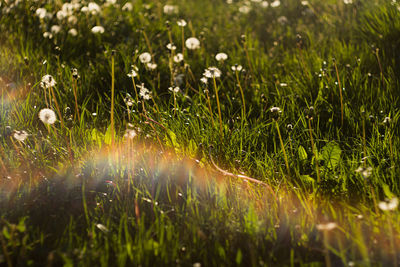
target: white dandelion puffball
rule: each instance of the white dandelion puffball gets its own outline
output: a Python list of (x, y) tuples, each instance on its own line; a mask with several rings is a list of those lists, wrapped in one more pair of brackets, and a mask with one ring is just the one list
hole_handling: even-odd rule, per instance
[(157, 68), (157, 64), (156, 63), (152, 63), (150, 62), (146, 64), (146, 67), (150, 70), (155, 70)]
[(318, 230), (323, 231), (330, 231), (336, 228), (337, 226), (337, 224), (333, 222), (329, 222), (331, 223), (321, 224), (317, 224), (316, 226)]
[(243, 67), (240, 65), (236, 64), (232, 66), (231, 67), (232, 71), (237, 72), (239, 72), (243, 70)]
[(51, 30), (50, 28), (51, 33), (56, 34), (60, 32), (61, 28), (59, 25), (55, 25), (51, 26)]
[(381, 210), (386, 211), (391, 211), (395, 210), (398, 206), (399, 202), (397, 197), (393, 198), (390, 201), (386, 202), (380, 202), (379, 205), (378, 205)]
[(28, 137), (28, 133), (26, 131), (22, 130), (20, 131), (15, 131), (13, 135), (13, 137), (17, 140), (22, 142)]
[(177, 25), (181, 27), (185, 27), (187, 24), (187, 22), (183, 19), (181, 19), (177, 21)]
[(140, 53), (139, 58), (140, 62), (144, 64), (149, 63), (150, 63), (152, 58), (150, 53), (146, 52), (145, 52), (141, 54)]
[(270, 6), (276, 8), (274, 7), (279, 7), (281, 3), (279, 0), (277, 0), (273, 2), (270, 4)]
[(210, 67), (208, 68), (207, 68), (203, 74), (204, 77), (209, 78), (218, 78), (220, 77), (222, 73), (221, 72), (218, 68), (214, 67)]
[(177, 14), (179, 9), (178, 6), (174, 5), (165, 5), (163, 8), (164, 15), (165, 14), (170, 15)]
[(182, 53), (177, 53), (173, 58), (174, 62), (178, 63), (182, 61), (184, 58)]
[(101, 8), (100, 7), (97, 3), (93, 2), (90, 2), (88, 5), (88, 10), (92, 15), (96, 15), (100, 13), (101, 12)]
[(176, 93), (179, 93), (180, 91), (180, 87), (169, 87), (169, 89), (168, 87), (169, 91)]
[(128, 2), (122, 7), (123, 12), (124, 11), (132, 11), (133, 10), (133, 6), (132, 3)]
[(218, 53), (215, 57), (217, 61), (226, 61), (224, 60), (228, 59), (228, 55), (225, 53)]
[(74, 37), (78, 35), (78, 33), (76, 29), (74, 28), (73, 28), (69, 30), (68, 33), (69, 34)]
[(57, 120), (55, 112), (52, 110), (47, 108), (43, 108), (45, 109), (40, 110), (39, 115), (39, 119), (45, 124), (54, 124), (56, 121)]
[(100, 26), (95, 26), (91, 29), (92, 33), (98, 34), (97, 33), (103, 34), (105, 30), (104, 27)]
[(200, 47), (200, 41), (195, 37), (191, 37), (186, 40), (185, 44), (187, 48), (192, 50), (199, 49)]
[(48, 89), (46, 88), (54, 87), (56, 84), (56, 82), (52, 75), (47, 74), (43, 76), (41, 80), (41, 84), (40, 82), (41, 87), (45, 88)]
[(134, 65), (132, 65), (131, 72), (127, 74), (128, 77), (133, 78), (137, 76), (138, 68)]
[(132, 129), (127, 129), (125, 132), (124, 137), (128, 139), (132, 139), (136, 137), (137, 135), (136, 131)]

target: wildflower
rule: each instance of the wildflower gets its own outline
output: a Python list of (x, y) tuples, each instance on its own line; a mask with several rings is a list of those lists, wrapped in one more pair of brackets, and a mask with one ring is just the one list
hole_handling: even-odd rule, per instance
[(267, 1), (262, 1), (261, 3), (261, 7), (266, 8), (269, 6), (269, 2)]
[(103, 34), (105, 30), (104, 27), (100, 26), (95, 26), (91, 29), (92, 33), (98, 34), (97, 33)]
[(156, 63), (152, 63), (150, 62), (146, 64), (146, 67), (150, 70), (155, 70), (157, 68), (157, 64)]
[(139, 59), (141, 63), (145, 64), (150, 62), (152, 58), (150, 53), (146, 52), (143, 53), (139, 55)]
[(102, 224), (96, 224), (96, 227), (100, 230), (105, 233), (108, 233), (109, 231), (107, 227)]
[(44, 32), (43, 35), (44, 38), (52, 39), (53, 38), (53, 34), (49, 32)]
[(165, 5), (163, 8), (163, 10), (164, 14), (171, 15), (178, 13), (179, 8), (177, 7), (179, 6), (173, 5)]
[(239, 10), (240, 13), (247, 14), (251, 11), (251, 7), (247, 5), (244, 5), (240, 7)]
[(221, 76), (221, 72), (218, 68), (214, 67), (210, 67), (208, 68), (207, 68), (203, 74), (206, 78), (219, 78)]
[(26, 131), (22, 130), (20, 131), (14, 131), (13, 137), (17, 140), (21, 142), (22, 142), (28, 137), (28, 133)]
[(124, 11), (132, 11), (133, 10), (133, 6), (132, 3), (128, 2), (122, 7), (123, 12)]
[(51, 29), (50, 29), (53, 34), (56, 34), (60, 32), (61, 28), (59, 25), (55, 25), (51, 26)]
[(53, 76), (52, 76), (48, 74), (47, 74), (43, 76), (41, 80), (41, 84), (40, 82), (41, 87), (46, 88), (46, 89), (52, 87), (54, 87), (56, 85), (56, 81), (54, 80)]
[(391, 211), (395, 210), (398, 206), (399, 202), (397, 197), (395, 197), (390, 200), (391, 201), (385, 202), (383, 202), (383, 201), (378, 204), (379, 208), (384, 211)]
[(354, 2), (351, 0), (343, 0), (344, 4), (351, 4)]
[(45, 108), (41, 110), (40, 109), (39, 115), (39, 119), (45, 124), (54, 124), (56, 120), (56, 115), (54, 111), (50, 109), (46, 108)]
[(172, 43), (168, 43), (166, 47), (168, 47), (166, 48), (172, 51), (176, 50), (177, 47)]
[(73, 25), (77, 23), (78, 21), (77, 17), (75, 16), (69, 16), (67, 21), (68, 21), (69, 24), (73, 24)]
[(176, 54), (173, 58), (174, 62), (178, 63), (182, 61), (184, 58), (182, 53), (180, 53)]
[(360, 173), (363, 178), (366, 179), (370, 177), (372, 173), (372, 167), (365, 167), (361, 166), (355, 170), (356, 173)]
[(186, 40), (185, 44), (187, 48), (192, 50), (199, 49), (200, 47), (200, 41), (195, 37), (191, 37)]
[(270, 111), (272, 114), (273, 119), (277, 120), (278, 119), (282, 112), (282, 110), (278, 107), (273, 107), (269, 109), (271, 110)]
[(171, 92), (178, 93), (180, 92), (180, 88), (178, 86), (176, 87), (170, 87), (168, 88)]
[(100, 7), (97, 3), (91, 2), (88, 5), (88, 13), (89, 11), (92, 15), (96, 15), (100, 13), (101, 12), (101, 8)]
[(187, 24), (187, 22), (183, 19), (181, 19), (177, 21), (177, 25), (181, 27), (185, 27)]
[(136, 131), (132, 129), (127, 129), (125, 132), (124, 137), (128, 139), (132, 139), (136, 137), (137, 135)]
[(132, 68), (130, 73), (127, 74), (128, 77), (132, 78), (137, 76), (138, 68), (134, 65), (132, 65), (131, 68)]
[(273, 2), (269, 5), (272, 7), (277, 7), (281, 5), (279, 4), (281, 4), (279, 0), (277, 0)]
[(316, 226), (318, 230), (323, 231), (330, 231), (336, 228), (337, 226), (337, 224), (333, 222), (329, 222), (331, 223), (321, 224), (317, 224)]
[(215, 57), (217, 61), (225, 61), (228, 57), (229, 56), (225, 53), (218, 53)]
[(76, 29), (74, 28), (73, 28), (69, 30), (68, 33), (69, 34), (74, 37), (78, 35), (78, 33)]
[(140, 90), (139, 95), (145, 100), (149, 100), (151, 98), (150, 91), (146, 88), (145, 87), (143, 83), (142, 84), (137, 86)]
[(40, 19), (44, 19), (47, 15), (47, 10), (44, 8), (38, 8), (35, 13)]
[(385, 117), (383, 121), (383, 123), (386, 127), (387, 126), (389, 125), (391, 121), (390, 117)]
[(235, 72), (239, 72), (243, 70), (243, 67), (240, 65), (236, 64), (232, 66), (231, 69)]
[(200, 80), (202, 83), (206, 85), (207, 83), (208, 85), (208, 81), (207, 77), (202, 77)]

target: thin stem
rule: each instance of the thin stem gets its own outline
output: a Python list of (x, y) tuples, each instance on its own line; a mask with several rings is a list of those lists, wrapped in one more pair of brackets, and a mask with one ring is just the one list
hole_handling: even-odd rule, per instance
[(54, 91), (52, 87), (50, 87), (50, 91), (52, 95), (54, 102), (56, 106), (56, 110), (60, 118), (60, 120), (62, 128), (64, 128), (64, 123), (61, 111), (60, 110), (58, 103), (56, 99)]
[[(243, 89), (240, 82), (239, 78), (239, 74), (237, 70), (236, 72), (235, 70), (237, 82), (240, 90), (242, 99), (243, 107), (243, 114), (246, 115), (246, 108), (244, 94)], [(242, 119), (244, 119), (243, 117)]]
[(290, 175), (290, 170), (287, 156), (283, 141), (280, 131), (279, 127), (278, 122), (279, 121), (275, 120), (275, 123), (278, 134), (279, 137), (282, 150), (282, 151), (284, 155), (285, 164), (289, 175)]
[(341, 126), (343, 126), (344, 115), (343, 112), (344, 114), (343, 107), (343, 103), (342, 88), (340, 79), (338, 70), (337, 65), (335, 60), (334, 63), (334, 64), (337, 78), (339, 87), (340, 98), (341, 110)]
[(78, 80), (74, 79), (73, 87), (73, 91), (75, 100), (75, 116), (77, 115), (78, 117), (79, 122), (80, 120), (80, 114), (78, 105), (77, 94), (77, 81)]
[(313, 154), (315, 159), (316, 168), (317, 176), (317, 181), (319, 184), (320, 180), (320, 172), (319, 168), (318, 157), (317, 152), (314, 147), (314, 142), (312, 133), (311, 120), (312, 119), (308, 119), (308, 123), (309, 129), (310, 138), (312, 149)]
[(220, 104), (218, 94), (218, 88), (217, 86), (215, 77), (213, 77), (213, 81), (216, 94), (217, 105), (219, 117), (220, 127), (220, 132), (221, 138), (223, 134), (222, 117), (220, 108)]
[(114, 74), (115, 76), (114, 59), (114, 54), (112, 53), (112, 72), (111, 92), (111, 126), (110, 124), (111, 130), (111, 145), (114, 146), (114, 97), (115, 91), (114, 93), (115, 88), (114, 87), (115, 80)]
[(214, 128), (214, 122), (213, 115), (212, 111), (210, 98), (208, 92), (208, 90), (205, 91), (206, 93), (208, 106), (210, 114), (212, 125)]

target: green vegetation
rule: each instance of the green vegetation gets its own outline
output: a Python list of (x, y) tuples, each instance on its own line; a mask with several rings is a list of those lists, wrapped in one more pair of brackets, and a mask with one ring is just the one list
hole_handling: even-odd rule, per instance
[(9, 266), (181, 266), (315, 266), (397, 266), (400, 262), (400, 232), (398, 203), (400, 171), (400, 2), (386, 0), (266, 1), (178, 0), (171, 2), (152, 0), (91, 2), (81, 1), (3, 1), (0, 8), (0, 265)]

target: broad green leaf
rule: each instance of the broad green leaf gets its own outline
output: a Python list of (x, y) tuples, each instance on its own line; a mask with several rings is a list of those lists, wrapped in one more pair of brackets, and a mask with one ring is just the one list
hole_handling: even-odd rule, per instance
[(111, 129), (110, 125), (107, 129), (107, 130), (104, 137), (104, 142), (105, 144), (110, 145), (112, 140), (111, 131)]
[(339, 146), (335, 143), (333, 142), (329, 142), (323, 149), (322, 154), (322, 158), (324, 161), (325, 162), (325, 166), (329, 168), (330, 169), (335, 169), (339, 163), (341, 156), (342, 151)]
[(307, 153), (305, 149), (303, 148), (305, 147), (299, 146), (298, 149), (298, 155), (300, 160), (302, 160), (302, 161), (307, 159)]

